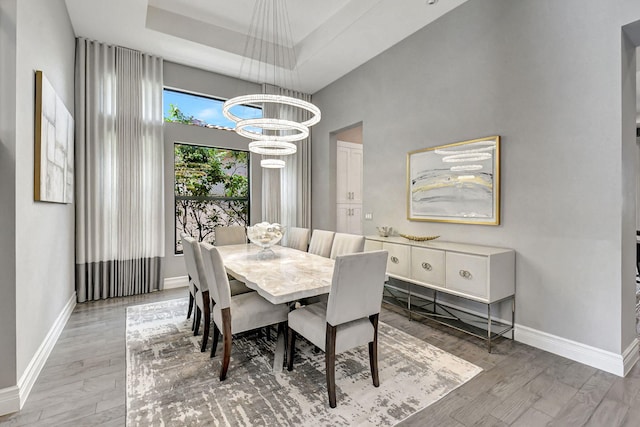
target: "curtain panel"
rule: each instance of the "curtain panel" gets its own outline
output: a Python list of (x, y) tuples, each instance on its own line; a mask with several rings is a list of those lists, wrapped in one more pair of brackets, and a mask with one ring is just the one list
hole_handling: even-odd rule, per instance
[(162, 93), (163, 86), (162, 59), (132, 50), (78, 38), (76, 44), (76, 286), (78, 302), (144, 293), (162, 288), (164, 248), (163, 140)]
[[(285, 167), (281, 169), (271, 169), (263, 168), (263, 189), (262, 193), (263, 207), (263, 221), (278, 222), (287, 227), (298, 227), (311, 228), (311, 135), (307, 138), (296, 142), (297, 150), (295, 154), (281, 157), (285, 162)], [(299, 122), (305, 121), (310, 118), (310, 113), (304, 110), (290, 106), (281, 106), (278, 112), (278, 117)], [(311, 95), (270, 85), (263, 84), (263, 93), (278, 94), (301, 99), (311, 103)]]

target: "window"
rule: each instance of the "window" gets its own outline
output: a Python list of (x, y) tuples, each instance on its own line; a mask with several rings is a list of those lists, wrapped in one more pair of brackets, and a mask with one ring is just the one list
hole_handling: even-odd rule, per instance
[[(169, 122), (187, 124), (217, 129), (234, 130), (235, 123), (227, 119), (222, 112), (224, 101), (214, 98), (191, 94), (174, 90), (164, 89), (163, 94), (163, 101), (164, 121)], [(244, 118), (258, 118), (262, 117), (262, 110), (258, 107), (237, 106), (233, 108), (233, 113)]]
[(249, 159), (248, 152), (244, 151), (175, 143), (174, 148), (175, 192), (175, 221), (176, 241), (175, 253), (182, 253), (180, 234), (184, 232), (199, 241), (214, 243), (214, 227), (219, 226), (238, 225), (247, 226), (249, 216)]

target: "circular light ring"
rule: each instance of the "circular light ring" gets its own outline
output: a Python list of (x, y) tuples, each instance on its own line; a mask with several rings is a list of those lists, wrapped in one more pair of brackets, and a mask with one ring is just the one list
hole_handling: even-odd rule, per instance
[(296, 153), (297, 149), (296, 145), (289, 142), (281, 141), (254, 141), (249, 144), (249, 150), (254, 153), (264, 155), (271, 155), (275, 156), (284, 155), (288, 155)]
[(462, 162), (479, 161), (488, 160), (493, 156), (489, 153), (483, 152), (477, 153), (465, 153), (446, 156), (442, 158), (442, 161), (446, 163), (455, 162)]
[(318, 107), (311, 103), (300, 99), (282, 95), (270, 94), (251, 94), (249, 95), (244, 95), (232, 98), (226, 101), (223, 105), (223, 113), (225, 117), (237, 123), (243, 119), (231, 113), (230, 109), (236, 106), (251, 106), (251, 104), (284, 104), (299, 108), (309, 112), (313, 116), (309, 119), (299, 124), (309, 127), (318, 123), (321, 119), (321, 113)]
[[(237, 122), (235, 130), (238, 134), (246, 138), (264, 141), (285, 141), (290, 142), (302, 140), (309, 136), (309, 128), (294, 121), (280, 119), (260, 118), (258, 119), (244, 119)], [(250, 127), (258, 128), (264, 130), (278, 131), (289, 130), (299, 132), (288, 135), (267, 135), (246, 129)]]
[(280, 159), (261, 159), (261, 167), (266, 168), (284, 168), (285, 166), (285, 161)]

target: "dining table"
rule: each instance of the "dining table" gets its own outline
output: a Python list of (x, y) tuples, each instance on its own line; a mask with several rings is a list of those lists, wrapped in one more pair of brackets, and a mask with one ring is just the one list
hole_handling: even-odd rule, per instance
[[(266, 250), (252, 243), (244, 244), (217, 246), (227, 273), (236, 279), (244, 283), (249, 288), (254, 290), (261, 296), (273, 304), (288, 304), (293, 308), (294, 304), (302, 299), (326, 294), (330, 291), (335, 260), (317, 255), (278, 245), (273, 246)], [(273, 370), (277, 371), (282, 370), (284, 360), (285, 348), (284, 331), (279, 331), (274, 357)]]

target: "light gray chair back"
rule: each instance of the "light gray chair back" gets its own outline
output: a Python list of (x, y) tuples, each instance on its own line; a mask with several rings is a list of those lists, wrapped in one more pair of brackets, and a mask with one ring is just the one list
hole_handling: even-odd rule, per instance
[(335, 232), (331, 231), (323, 230), (317, 230), (317, 229), (313, 231), (309, 245), (308, 252), (314, 254), (322, 256), (328, 258), (330, 255)]
[(246, 231), (244, 226), (228, 226), (224, 227), (214, 227), (215, 239), (215, 246), (221, 246), (239, 244), (247, 243)]
[(336, 233), (334, 237), (330, 254), (330, 258), (334, 260), (337, 256), (362, 252), (364, 249), (365, 240), (364, 236), (341, 233)]
[(182, 239), (184, 255), (188, 273), (198, 290), (203, 292), (208, 290), (208, 284), (204, 272), (202, 256), (199, 244), (195, 239), (187, 235), (183, 235)]
[(207, 277), (211, 277), (213, 281), (210, 292), (213, 294), (213, 298), (218, 308), (222, 309), (230, 307), (231, 301), (231, 292), (228, 277), (221, 257), (218, 251), (218, 249), (211, 245), (204, 243), (202, 247), (205, 269)]
[(335, 261), (332, 283), (327, 305), (326, 322), (335, 326), (376, 314), (380, 312), (386, 268), (388, 252), (383, 250), (381, 251), (367, 252), (338, 256)]
[(306, 252), (309, 244), (310, 230), (307, 228), (290, 227), (286, 232), (285, 236), (286, 240), (286, 245), (284, 246)]

